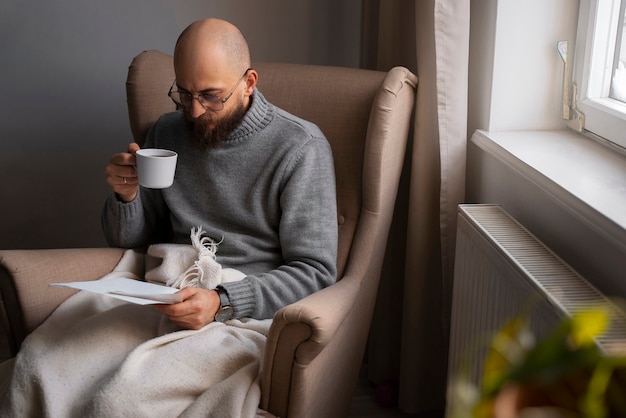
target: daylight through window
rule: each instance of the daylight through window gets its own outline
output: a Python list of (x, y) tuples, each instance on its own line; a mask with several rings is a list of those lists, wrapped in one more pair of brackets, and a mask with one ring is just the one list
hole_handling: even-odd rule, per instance
[(580, 7), (573, 76), (573, 80), (577, 86), (577, 107), (584, 115), (584, 130), (626, 148), (626, 33), (624, 29), (626, 8), (626, 0), (580, 0)]

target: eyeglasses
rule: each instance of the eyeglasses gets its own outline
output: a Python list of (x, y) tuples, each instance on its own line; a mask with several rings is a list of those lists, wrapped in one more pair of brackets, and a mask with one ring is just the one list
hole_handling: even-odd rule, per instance
[(251, 69), (249, 67), (226, 97), (222, 99), (220, 97), (205, 93), (193, 94), (187, 91), (173, 90), (176, 84), (175, 80), (169, 90), (168, 95), (177, 106), (185, 108), (191, 108), (194, 99), (196, 99), (204, 109), (216, 112), (221, 111), (224, 107), (225, 103), (229, 100), (239, 85)]

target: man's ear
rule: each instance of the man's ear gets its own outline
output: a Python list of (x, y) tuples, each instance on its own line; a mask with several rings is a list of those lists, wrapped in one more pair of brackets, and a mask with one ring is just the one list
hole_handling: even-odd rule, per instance
[(255, 69), (250, 69), (246, 75), (245, 80), (244, 78), (245, 88), (245, 92), (246, 96), (251, 96), (257, 84), (258, 78), (258, 74)]

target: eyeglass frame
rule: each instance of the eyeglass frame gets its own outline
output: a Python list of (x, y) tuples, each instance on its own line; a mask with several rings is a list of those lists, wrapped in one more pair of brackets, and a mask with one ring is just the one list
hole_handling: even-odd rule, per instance
[[(180, 94), (187, 94), (191, 96), (190, 108), (195, 98), (198, 102), (205, 110), (209, 110), (214, 112), (218, 112), (224, 109), (225, 103), (231, 98), (235, 91), (244, 79), (248, 73), (253, 68), (248, 68), (240, 78), (228, 95), (224, 98), (206, 93), (195, 93), (195, 94), (185, 90), (181, 92), (176, 84), (176, 79), (173, 83), (168, 92), (168, 96), (179, 108), (183, 108), (187, 109), (188, 107), (183, 104), (182, 101), (180, 103), (175, 100), (172, 96), (173, 92)], [(206, 96), (210, 97), (214, 99), (213, 103), (221, 103), (221, 108), (215, 109), (208, 107), (199, 99), (202, 97), (206, 97)], [(176, 86), (177, 90), (172, 90)], [(208, 100), (209, 104), (212, 100)]]

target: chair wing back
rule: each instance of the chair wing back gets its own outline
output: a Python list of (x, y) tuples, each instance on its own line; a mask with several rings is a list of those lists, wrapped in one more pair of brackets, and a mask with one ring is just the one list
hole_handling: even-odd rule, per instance
[[(270, 102), (298, 116), (317, 124), (330, 142), (335, 160), (338, 202), (339, 241), (337, 265), (339, 279), (343, 276), (362, 208), (377, 214), (379, 210), (380, 190), (371, 189), (383, 186), (378, 180), (364, 188), (362, 174), (380, 179), (380, 171), (376, 171), (377, 163), (364, 168), (366, 142), (377, 152), (369, 154), (368, 159), (385, 157), (380, 153), (383, 142), (380, 135), (370, 135), (367, 142), (368, 124), (375, 100), (387, 73), (350, 68), (259, 62), (252, 65), (259, 73), (258, 88)], [(149, 129), (163, 113), (175, 110), (175, 106), (166, 94), (175, 79), (172, 56), (153, 50), (140, 53), (131, 63), (126, 84), (129, 116), (133, 136), (140, 145), (144, 142)], [(408, 70), (396, 68), (394, 77), (387, 82), (400, 86)], [(375, 123), (374, 130), (391, 130), (394, 126), (381, 124), (379, 118), (370, 122)], [(379, 107), (389, 105), (380, 102)], [(363, 200), (371, 195), (369, 202)]]
[(134, 139), (139, 145), (143, 145), (149, 130), (161, 115), (175, 110), (176, 106), (167, 95), (170, 87), (175, 79), (172, 56), (155, 50), (143, 52), (134, 58), (129, 68), (126, 85), (128, 111), (131, 130)]
[(337, 262), (338, 278), (343, 276), (361, 211), (363, 198), (362, 177), (368, 122), (373, 102), (386, 73), (348, 68), (274, 63), (256, 63), (255, 68), (259, 73), (259, 88), (270, 102), (300, 117), (318, 125), (329, 141), (333, 152), (336, 176), (339, 237)]

